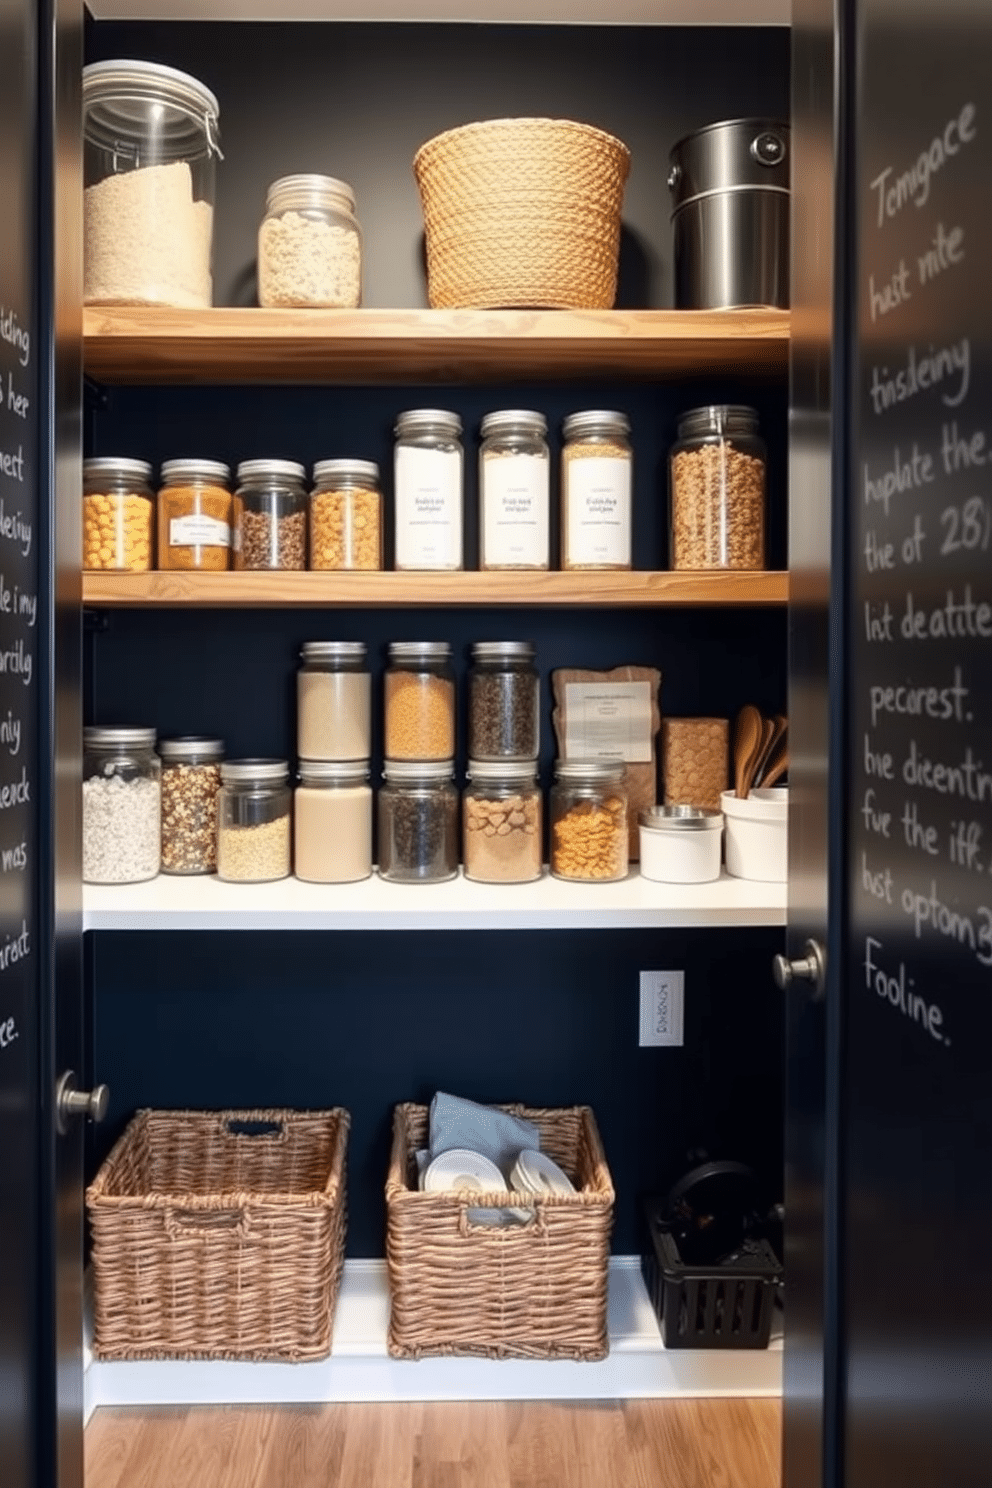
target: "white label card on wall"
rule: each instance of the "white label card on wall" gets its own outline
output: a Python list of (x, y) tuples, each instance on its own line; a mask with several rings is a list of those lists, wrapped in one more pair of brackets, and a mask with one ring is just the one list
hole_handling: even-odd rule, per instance
[(644, 763), (652, 760), (652, 691), (650, 682), (628, 682), (624, 683), (567, 683), (565, 687), (565, 713), (566, 717), (564, 757), (568, 759), (617, 760), (626, 763)]
[(641, 971), (640, 976), (640, 1000), (639, 1043), (640, 1047), (655, 1046), (682, 1046), (684, 1041), (684, 971)]

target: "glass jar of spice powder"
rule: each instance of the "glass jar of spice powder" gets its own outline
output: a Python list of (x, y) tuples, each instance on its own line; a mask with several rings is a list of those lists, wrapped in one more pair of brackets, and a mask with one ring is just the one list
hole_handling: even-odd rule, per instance
[(550, 795), (551, 831), (550, 864), (552, 875), (566, 880), (606, 882), (624, 879), (628, 871), (628, 851), (627, 800), (623, 785), (625, 769), (623, 763), (608, 761), (572, 761), (558, 760), (555, 765), (556, 780)]
[(224, 762), (221, 766), (222, 785), (218, 801), (218, 836), (217, 869), (220, 879), (232, 882), (263, 882), (286, 878), (291, 870), (291, 797), (288, 762), (283, 760), (255, 758)]
[(451, 663), (451, 648), (448, 642), (393, 642), (389, 644), (387, 669), (384, 676), (385, 718), (384, 755), (391, 761), (447, 760), (453, 758), (455, 750), (455, 683)]
[(536, 779), (536, 760), (492, 762), (469, 760), (467, 772), (470, 783), (463, 794), (463, 858), (465, 878), (490, 883), (520, 883), (540, 879), (542, 868), (541, 794)]
[(238, 570), (302, 570), (306, 568), (307, 544), (307, 498), (304, 467), (297, 463), (279, 459), (259, 459), (240, 463), (237, 470), (238, 488), (235, 496), (234, 567)]
[(458, 870), (458, 793), (453, 782), (454, 762), (450, 759), (433, 763), (388, 760), (384, 762), (384, 783), (378, 794), (378, 820), (379, 874), (386, 880), (398, 882), (440, 882), (456, 877)]
[(475, 760), (535, 760), (539, 754), (539, 678), (534, 665), (535, 647), (530, 641), (488, 641), (475, 643), (472, 648), (472, 666), (469, 673), (469, 731), (468, 754)]
[(545, 570), (549, 568), (549, 454), (547, 442), (547, 421), (542, 413), (525, 410), (504, 410), (489, 413), (482, 419), (479, 464), (479, 528), (480, 570), (525, 569)]
[(367, 759), (371, 752), (371, 683), (365, 642), (349, 641), (313, 641), (302, 643), (301, 666), (297, 676), (297, 749), (301, 760), (348, 761)]
[(221, 781), (220, 766), (224, 751), (223, 741), (218, 738), (187, 736), (159, 741), (159, 752), (162, 762), (162, 865), (163, 873), (182, 875), (211, 874), (217, 869), (217, 804)]
[(178, 459), (165, 462), (161, 468), (161, 484), (158, 501), (158, 567), (163, 570), (225, 570), (229, 567), (233, 499), (229, 490), (230, 471), (227, 465), (215, 461), (195, 459)]
[(630, 569), (632, 565), (632, 456), (629, 421), (623, 413), (604, 410), (576, 412), (564, 420), (561, 487), (562, 517), (561, 544), (561, 569)]

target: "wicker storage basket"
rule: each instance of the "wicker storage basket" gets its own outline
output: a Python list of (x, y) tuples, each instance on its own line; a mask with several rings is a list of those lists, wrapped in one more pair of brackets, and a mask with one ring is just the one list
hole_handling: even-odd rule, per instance
[(566, 120), (520, 118), (480, 122), (450, 130), (426, 142), (415, 155), (414, 170), (421, 196), (425, 223), (429, 301), (434, 308), (543, 307), (581, 309), (611, 308), (615, 300), (623, 193), (631, 158), (623, 142), (590, 126)]
[(325, 1357), (330, 1349), (333, 1317), (343, 1264), (345, 1221), (345, 1156), (349, 1118), (343, 1109), (314, 1112), (276, 1110), (224, 1112), (139, 1111), (116, 1144), (87, 1191), (95, 1285), (94, 1354), (105, 1359), (184, 1357), (297, 1361)]
[[(538, 1200), (495, 1194), (424, 1193), (417, 1190), (416, 1150), (428, 1144), (428, 1107), (403, 1103), (395, 1109), (392, 1153), (386, 1189), (387, 1217), (386, 1249), (391, 1299), (388, 1347), (392, 1356), (458, 1355), (595, 1360), (607, 1355), (607, 1279), (614, 1192), (594, 1117), (588, 1106), (545, 1111), (515, 1105), (502, 1107), (534, 1123), (541, 1133), (541, 1148), (568, 1173), (578, 1190), (574, 1196)], [(469, 1211), (507, 1207), (533, 1204), (534, 1218), (529, 1224), (495, 1228), (471, 1222)]]

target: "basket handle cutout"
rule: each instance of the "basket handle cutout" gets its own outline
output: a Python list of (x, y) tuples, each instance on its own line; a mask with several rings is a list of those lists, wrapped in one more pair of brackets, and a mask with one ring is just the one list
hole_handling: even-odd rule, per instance
[(250, 1218), (246, 1209), (204, 1210), (189, 1210), (170, 1208), (165, 1211), (165, 1227), (167, 1235), (175, 1241), (192, 1238), (208, 1239), (224, 1233), (234, 1233), (242, 1240), (247, 1239), (250, 1231)]
[(252, 1140), (263, 1140), (271, 1142), (284, 1142), (289, 1138), (285, 1122), (274, 1118), (231, 1117), (221, 1120), (222, 1135), (233, 1140), (247, 1139)]
[(545, 1235), (547, 1231), (544, 1205), (539, 1201), (532, 1204), (516, 1202), (511, 1206), (499, 1206), (513, 1209), (518, 1216), (526, 1210), (529, 1215), (527, 1219), (518, 1219), (511, 1224), (503, 1224), (479, 1222), (474, 1215), (500, 1213), (499, 1208), (489, 1208), (465, 1203), (459, 1204), (459, 1235), (463, 1237), (485, 1234), (509, 1238), (516, 1235), (531, 1237)]

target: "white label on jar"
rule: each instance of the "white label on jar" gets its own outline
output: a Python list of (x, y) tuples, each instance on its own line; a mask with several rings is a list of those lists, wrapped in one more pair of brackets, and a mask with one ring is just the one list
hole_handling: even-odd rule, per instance
[(229, 524), (205, 515), (188, 515), (180, 518), (171, 518), (169, 526), (169, 546), (206, 546), (231, 547), (231, 530)]
[(567, 529), (565, 550), (569, 564), (629, 565), (631, 560), (631, 461), (620, 457), (590, 457), (569, 459), (566, 468), (567, 492)]
[(395, 454), (395, 568), (400, 569), (460, 569), (463, 563), (462, 536), (462, 459), (460, 451), (442, 451), (398, 445)]
[(649, 682), (622, 683), (566, 683), (565, 688), (565, 742), (564, 755), (565, 759), (618, 760), (627, 763), (651, 762), (652, 756), (652, 688)]
[(484, 456), (482, 463), (482, 564), (487, 567), (518, 566), (547, 567), (549, 560), (549, 463), (547, 457), (525, 454)]

